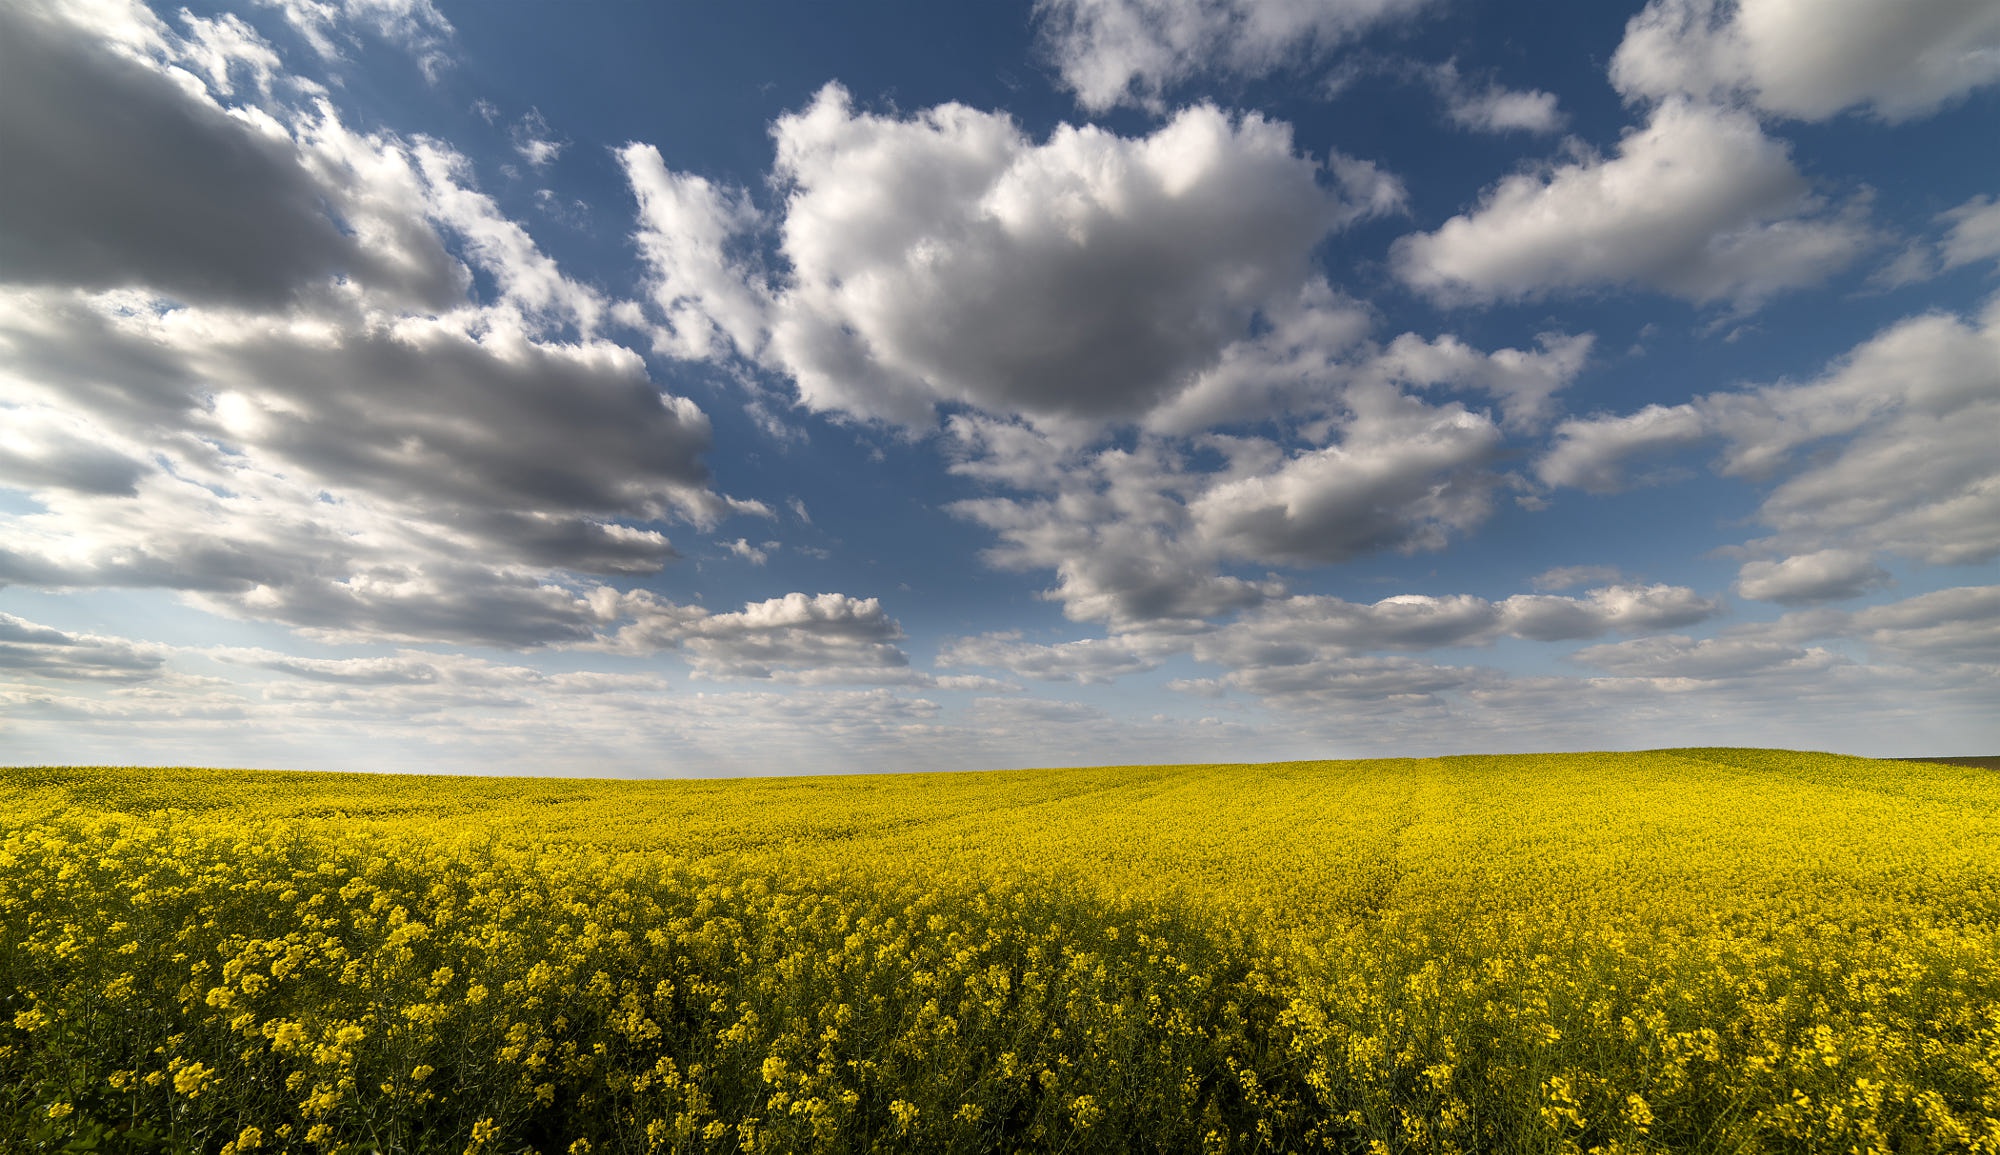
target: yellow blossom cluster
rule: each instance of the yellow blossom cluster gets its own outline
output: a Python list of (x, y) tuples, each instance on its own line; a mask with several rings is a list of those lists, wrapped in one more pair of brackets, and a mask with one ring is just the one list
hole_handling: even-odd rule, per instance
[(1981, 770), (1768, 751), (1687, 750), (1644, 753), (692, 782), (408, 777), (162, 769), (0, 769), (0, 1143), (6, 1151), (401, 1153), (1336, 1150), (1345, 1152), (2000, 1151), (2000, 778)]

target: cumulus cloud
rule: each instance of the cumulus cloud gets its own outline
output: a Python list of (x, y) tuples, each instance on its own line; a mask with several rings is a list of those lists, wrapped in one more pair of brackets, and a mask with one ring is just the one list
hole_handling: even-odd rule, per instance
[(695, 607), (673, 605), (644, 593), (628, 595), (622, 608), (636, 619), (596, 648), (642, 653), (675, 648), (685, 655), (695, 676), (714, 679), (774, 680), (810, 684), (834, 682), (922, 682), (928, 679), (908, 669), (908, 656), (898, 645), (904, 633), (878, 600), (828, 592), (812, 596), (797, 593), (750, 604), (733, 613), (710, 613)]
[(88, 633), (69, 633), (0, 612), (0, 673), (58, 679), (127, 682), (149, 680), (162, 674), (166, 648)]
[(1452, 667), (1401, 656), (1329, 657), (1278, 665), (1260, 665), (1234, 670), (1213, 679), (1185, 679), (1172, 684), (1173, 689), (1209, 696), (1231, 690), (1244, 693), (1283, 710), (1306, 713), (1329, 709), (1391, 711), (1406, 711), (1441, 705), (1443, 694), (1506, 680), (1497, 672), (1476, 667)]
[(1628, 97), (1657, 99), (1683, 94), (1706, 100), (1742, 100), (1768, 115), (1823, 121), (1849, 108), (1864, 107), (1881, 121), (1900, 122), (1924, 115), (2000, 78), (2000, 11), (1989, 4), (1964, 0), (1859, 0), (1833, 5), (1784, 0), (1653, 0), (1631, 20), (1610, 68), (1613, 82)]
[[(707, 420), (691, 402), (659, 392), (637, 355), (610, 343), (556, 344), (538, 340), (500, 313), (470, 332), (459, 319), (379, 318), (363, 313), (272, 316), (185, 309), (131, 308), (121, 299), (14, 293), (0, 316), (0, 337), (12, 354), (0, 377), (30, 411), (90, 423), (223, 474), (242, 474), (254, 464), (342, 491), (368, 493), (387, 503), (422, 501), (430, 515), (523, 561), (561, 563), (596, 572), (645, 572), (672, 554), (657, 531), (616, 527), (612, 518), (713, 520), (729, 507), (706, 487)], [(250, 461), (217, 456), (201, 439), (253, 456)]]
[(1287, 564), (1332, 563), (1383, 549), (1440, 549), (1450, 533), (1480, 523), (1490, 512), (1492, 481), (1485, 469), (1497, 450), (1501, 435), (1490, 420), (1457, 406), (1431, 407), (1392, 391), (1369, 389), (1349, 393), (1353, 414), (1338, 444), (1298, 454), (1268, 472), (1220, 481), (1188, 503), (1196, 532), (1224, 553), (1249, 560)]
[(1572, 381), (1585, 367), (1595, 342), (1593, 336), (1546, 332), (1538, 335), (1538, 349), (1504, 348), (1487, 353), (1451, 335), (1426, 340), (1408, 332), (1396, 338), (1367, 371), (1392, 382), (1423, 388), (1445, 387), (1480, 390), (1499, 401), (1505, 427), (1516, 431), (1540, 427), (1554, 409), (1554, 395)]
[(1193, 536), (1181, 486), (1202, 484), (1199, 478), (1183, 479), (1176, 453), (1160, 442), (1148, 441), (1132, 450), (1110, 449), (1088, 454), (1066, 453), (1038, 434), (998, 422), (959, 420), (952, 426), (973, 457), (956, 470), (1039, 491), (1030, 495), (981, 498), (954, 503), (951, 511), (995, 531), (1001, 543), (986, 552), (988, 562), (1013, 570), (1055, 570), (1057, 585), (1050, 593), (1071, 620), (1100, 620), (1119, 626), (1131, 624), (1196, 623), (1278, 593), (1280, 584), (1219, 573), (1215, 552)]
[[(1335, 154), (1323, 164), (1295, 153), (1288, 126), (1195, 105), (1142, 138), (1065, 125), (1037, 143), (1008, 118), (951, 104), (900, 117), (856, 111), (844, 90), (829, 85), (809, 107), (776, 122), (778, 209), (760, 215), (743, 192), (670, 170), (652, 147), (632, 144), (620, 154), (642, 213), (637, 239), (650, 273), (658, 349), (680, 357), (743, 357), (792, 380), (806, 407), (931, 430), (939, 406), (972, 409), (947, 417), (955, 472), (1022, 493), (957, 502), (952, 509), (1000, 536), (987, 559), (1006, 568), (1056, 571), (1055, 596), (1074, 620), (1194, 623), (1271, 597), (1277, 582), (1225, 569), (1241, 563), (1311, 565), (1385, 549), (1431, 549), (1487, 516), (1501, 427), (1464, 403), (1431, 404), (1403, 390), (1467, 390), (1495, 399), (1509, 429), (1534, 429), (1587, 360), (1591, 337), (1546, 332), (1532, 349), (1479, 350), (1452, 336), (1371, 341), (1372, 314), (1312, 271), (1312, 246), (1349, 221), (1402, 209), (1401, 184), (1368, 163)], [(1180, 444), (1175, 438), (1275, 419), (1308, 424), (1307, 444), (1259, 433)], [(1102, 433), (1121, 424), (1144, 430), (1131, 449), (1087, 450)], [(754, 241), (769, 231), (778, 264), (766, 272)]]
[(1889, 655), (1908, 661), (1969, 663), (1983, 666), (1990, 672), (2000, 664), (2000, 585), (1945, 589), (1858, 611), (1844, 622), (1844, 632)]
[(1335, 223), (1342, 206), (1317, 180), (1313, 163), (1293, 152), (1288, 128), (1253, 116), (1237, 122), (1211, 107), (1190, 108), (1149, 138), (1127, 140), (1095, 128), (1061, 127), (1046, 144), (1032, 144), (1007, 117), (947, 105), (909, 121), (853, 113), (843, 92), (830, 88), (806, 111), (778, 122), (779, 175), (793, 187), (783, 228), (784, 250), (794, 269), (771, 339), (808, 405), (921, 424), (939, 399), (1046, 417), (1132, 415), (1167, 393), (1244, 330), (1259, 303), (1306, 280), (1308, 248)]
[[(1359, 696), (1372, 681), (1350, 677), (1358, 672), (1401, 677), (1438, 668), (1364, 658), (1382, 651), (1413, 651), (1488, 646), (1504, 638), (1557, 641), (1684, 627), (1712, 619), (1722, 611), (1721, 603), (1685, 587), (1620, 585), (1595, 588), (1580, 597), (1518, 594), (1496, 602), (1473, 596), (1398, 595), (1368, 605), (1317, 594), (1268, 599), (1224, 624), (1176, 632), (1133, 629), (1106, 637), (1033, 644), (1010, 632), (954, 640), (940, 653), (939, 664), (1002, 669), (1021, 677), (1047, 681), (1104, 682), (1157, 669), (1181, 653), (1228, 671), (1222, 679), (1183, 680), (1177, 688), (1204, 692), (1233, 687), (1261, 694), (1292, 683), (1294, 676), (1309, 681), (1331, 676), (1343, 695)], [(1442, 675), (1456, 684), (1463, 670)]]
[(2000, 427), (2000, 300), (1971, 320), (1937, 312), (1901, 320), (1849, 351), (1816, 379), (1707, 394), (1679, 407), (1651, 407), (1630, 416), (1585, 418), (1558, 426), (1558, 442), (1534, 467), (1544, 483), (1604, 490), (1623, 484), (1625, 464), (1640, 454), (1716, 438), (1724, 443), (1716, 468), (1723, 474), (1757, 480), (1779, 477), (1756, 514), (1777, 535), (1764, 545), (1800, 554), (1835, 548), (1893, 553), (1938, 565), (1988, 561), (2000, 551), (2000, 463), (1992, 452), (1992, 430)]
[(1826, 549), (1776, 560), (1752, 560), (1741, 567), (1735, 589), (1742, 597), (1788, 605), (1806, 605), (1852, 598), (1890, 583), (1892, 577), (1863, 551)]
[(670, 171), (655, 147), (634, 142), (617, 153), (639, 205), (639, 228), (634, 237), (650, 273), (647, 291), (664, 322), (654, 335), (657, 350), (685, 360), (723, 356), (733, 347), (754, 355), (762, 345), (769, 302), (754, 274), (731, 249), (732, 242), (758, 224), (759, 216), (741, 189), (729, 194), (702, 177)]
[(1100, 112), (1124, 103), (1160, 110), (1167, 90), (1203, 73), (1251, 79), (1312, 61), (1375, 26), (1413, 16), (1428, 0), (1037, 0), (1036, 9), (1043, 47), (1057, 66), (1062, 80), (1085, 108)]
[[(1366, 317), (1341, 313), (1337, 298), (1322, 297), (1229, 357), (1178, 402), (1157, 411), (1134, 447), (1083, 451), (1031, 426), (963, 414), (950, 420), (958, 473), (1026, 494), (962, 500), (950, 508), (1001, 536), (987, 559), (1009, 569), (1054, 569), (1066, 616), (1123, 625), (1206, 619), (1251, 605), (1282, 590), (1278, 581), (1225, 572), (1233, 564), (1308, 566), (1339, 562), (1374, 552), (1435, 550), (1488, 517), (1501, 478), (1493, 471), (1505, 437), (1499, 423), (1457, 401), (1437, 405), (1403, 391), (1404, 387), (1470, 389), (1498, 396), (1511, 425), (1531, 427), (1554, 393), (1583, 367), (1591, 339), (1545, 334), (1541, 350), (1481, 352), (1450, 336), (1429, 341), (1407, 333), (1384, 348), (1364, 339)], [(1281, 412), (1307, 426), (1306, 443), (1260, 434), (1198, 435), (1190, 445), (1175, 439), (1210, 422), (1245, 421)]]
[[(1629, 675), (1687, 680), (1732, 681), (1769, 670), (1805, 671), (1843, 668), (1869, 670), (1881, 678), (1917, 674), (1940, 694), (1980, 703), (1990, 714), (1990, 685), (1996, 663), (2000, 663), (2000, 586), (1966, 586), (1938, 590), (1851, 612), (1820, 608), (1790, 611), (1777, 621), (1743, 624), (1707, 640), (1669, 634), (1583, 650), (1575, 656), (1587, 664)], [(1876, 661), (1869, 667), (1834, 652), (1841, 643), (1863, 646)]]
[(1309, 419), (1323, 417), (1347, 403), (1351, 386), (1372, 385), (1479, 392), (1497, 400), (1507, 429), (1533, 429), (1553, 411), (1553, 397), (1584, 369), (1594, 342), (1589, 334), (1541, 333), (1536, 348), (1480, 350), (1451, 334), (1430, 338), (1404, 332), (1383, 347), (1369, 338), (1374, 319), (1366, 307), (1336, 293), (1323, 281), (1310, 282), (1295, 300), (1264, 310), (1265, 331), (1224, 348), (1215, 366), (1198, 374), (1187, 388), (1152, 411), (1144, 420), (1145, 428), (1163, 434), (1191, 434), (1218, 426), (1255, 423), (1276, 418)]
[(1624, 576), (1618, 567), (1601, 565), (1560, 566), (1543, 572), (1530, 579), (1529, 585), (1538, 592), (1549, 592), (1596, 584), (1608, 584), (1617, 582)]
[(1556, 95), (1542, 90), (1515, 90), (1493, 83), (1478, 85), (1464, 77), (1453, 61), (1420, 69), (1419, 75), (1433, 88), (1444, 103), (1448, 120), (1457, 127), (1471, 131), (1502, 133), (1518, 131), (1546, 134), (1560, 131), (1565, 123)]
[[(1, 69), (4, 116), (45, 107), (88, 148), (38, 136), (47, 125), (7, 122), (7, 142), (27, 163), (6, 165), (0, 268), (0, 482), (32, 493), (34, 501), (0, 514), (0, 581), (47, 588), (166, 587), (211, 613), (283, 623), (320, 640), (464, 643), (514, 647), (592, 644), (668, 612), (605, 583), (656, 572), (676, 554), (662, 526), (770, 511), (713, 492), (701, 459), (711, 434), (702, 410), (654, 384), (640, 355), (598, 334), (612, 302), (570, 277), (474, 183), (469, 162), (440, 140), (352, 132), (316, 90), (274, 72), (276, 58), (244, 28), (193, 19), (180, 37), (143, 9), (112, 4), (81, 8), (7, 7), (0, 49), (29, 55)], [(852, 645), (825, 644), (827, 660), (860, 668), (902, 660), (855, 639), (896, 635), (877, 605), (845, 622), (747, 623), (743, 636), (803, 640), (764, 664), (802, 678), (815, 642), (847, 631)], [(722, 614), (687, 651), (703, 669), (748, 669), (756, 647), (729, 649), (730, 617)], [(281, 90), (306, 93), (303, 105), (222, 103)], [(207, 199), (219, 215), (180, 214), (178, 199)], [(128, 237), (118, 217), (168, 214)], [(396, 9), (420, 22), (425, 5)]]
[(455, 32), (452, 26), (430, 0), (258, 0), (262, 4), (277, 8), (297, 33), (324, 59), (342, 59), (341, 42), (354, 42), (353, 31), (361, 28), (415, 54), (427, 75), (433, 78), (449, 60), (445, 50)]
[(1976, 197), (1941, 215), (1941, 220), (1948, 222), (1950, 227), (1941, 247), (1944, 266), (1950, 268), (2000, 256), (2000, 202), (1988, 197)]
[(762, 566), (768, 561), (770, 553), (778, 547), (778, 542), (766, 542), (761, 546), (752, 545), (747, 539), (739, 538), (723, 544), (729, 553), (755, 566)]
[(0, 282), (102, 289), (141, 285), (187, 300), (274, 307), (340, 273), (434, 305), (457, 291), (459, 271), (438, 243), (391, 244), (371, 225), (365, 176), (342, 168), (326, 148), (302, 147), (285, 126), (254, 110), (223, 107), (200, 81), (172, 61), (200, 47), (178, 39), (141, 6), (52, 7), (11, 3), (0, 14), (0, 134), (9, 154), (0, 183)]
[(940, 652), (937, 660), (940, 667), (974, 666), (1006, 670), (1020, 677), (1049, 682), (1110, 683), (1121, 677), (1156, 669), (1176, 652), (1185, 648), (1183, 640), (1171, 636), (1125, 635), (1103, 638), (1087, 638), (1051, 644), (1024, 642), (1017, 630), (952, 640)]
[(1284, 309), (1312, 282), (1311, 249), (1343, 224), (1401, 207), (1401, 185), (1366, 162), (1336, 155), (1324, 164), (1295, 152), (1289, 127), (1254, 114), (1232, 116), (1206, 104), (1183, 110), (1148, 136), (1129, 139), (1096, 127), (1059, 126), (1045, 141), (1033, 141), (1007, 116), (948, 104), (903, 117), (856, 112), (845, 90), (829, 85), (808, 108), (777, 120), (775, 180), (786, 198), (776, 234), (784, 264), (774, 286), (751, 282), (730, 241), (755, 220), (746, 202), (697, 178), (670, 173), (644, 145), (621, 154), (643, 211), (640, 241), (654, 275), (652, 296), (667, 319), (661, 348), (687, 355), (715, 355), (725, 335), (735, 350), (792, 379), (807, 407), (928, 428), (939, 403), (956, 403), (1057, 424), (1136, 418), (1184, 388), (1250, 332), (1261, 311)]
[(1697, 302), (1725, 300), (1751, 304), (1781, 290), (1818, 283), (1851, 262), (1874, 238), (1865, 225), (1849, 216), (1826, 213), (1793, 163), (1787, 146), (1765, 135), (1754, 119), (1742, 112), (1670, 100), (1656, 108), (1645, 126), (1628, 132), (1612, 157), (1593, 156), (1511, 175), (1486, 192), (1476, 210), (1452, 218), (1435, 231), (1402, 237), (1391, 251), (1397, 274), (1408, 284), (1445, 303), (1531, 299), (1557, 292), (1637, 284)]
[(1576, 487), (1595, 493), (1613, 492), (1627, 486), (1630, 464), (1642, 458), (1699, 443), (1709, 434), (1708, 423), (1693, 405), (1664, 406), (1653, 404), (1625, 417), (1599, 416), (1564, 421), (1556, 427), (1554, 443), (1534, 464), (1535, 475), (1546, 485)]
[(1593, 588), (1583, 596), (1515, 595), (1497, 602), (1472, 596), (1399, 595), (1367, 605), (1324, 596), (1299, 596), (1269, 603), (1194, 641), (1196, 656), (1237, 669), (1314, 661), (1331, 654), (1348, 656), (1380, 650), (1416, 650), (1489, 645), (1503, 637), (1547, 641), (1584, 639), (1610, 632), (1636, 633), (1692, 625), (1720, 614), (1721, 604), (1684, 586), (1618, 586)]
[(1620, 675), (1658, 679), (1689, 679), (1707, 681), (1750, 677), (1804, 664), (1823, 664), (1834, 659), (1825, 649), (1808, 649), (1785, 642), (1743, 638), (1714, 638), (1697, 640), (1683, 635), (1664, 635), (1589, 647), (1573, 655), (1580, 663)]
[(1493, 421), (1458, 404), (1430, 405), (1381, 383), (1347, 388), (1342, 412), (1319, 447), (1294, 448), (1261, 436), (1209, 437), (1200, 448), (1223, 459), (1221, 468), (1199, 466), (1169, 439), (1143, 438), (1132, 449), (1070, 450), (1027, 428), (986, 419), (956, 418), (951, 426), (964, 456), (955, 471), (1028, 492), (960, 501), (951, 510), (996, 532), (1001, 540), (987, 559), (1008, 569), (1054, 569), (1058, 585), (1050, 592), (1072, 620), (1099, 620), (1121, 628), (1141, 623), (1196, 622), (1254, 604), (1281, 591), (1278, 581), (1231, 574), (1224, 567), (1242, 562), (1302, 566), (1341, 561), (1371, 552), (1432, 550), (1487, 517), (1497, 480), (1489, 468), (1502, 438)]
[(556, 139), (555, 135), (538, 109), (533, 109), (509, 130), (515, 152), (534, 170), (541, 170), (552, 164), (567, 146), (567, 142)]

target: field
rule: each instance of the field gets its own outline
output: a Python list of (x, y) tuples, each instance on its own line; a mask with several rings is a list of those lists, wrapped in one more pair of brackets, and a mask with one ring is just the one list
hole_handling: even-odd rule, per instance
[(2000, 775), (1977, 768), (1744, 749), (1639, 753), (694, 782), (426, 778), (166, 769), (0, 769), (0, 1151), (214, 1152), (1123, 1151), (2000, 1151)]

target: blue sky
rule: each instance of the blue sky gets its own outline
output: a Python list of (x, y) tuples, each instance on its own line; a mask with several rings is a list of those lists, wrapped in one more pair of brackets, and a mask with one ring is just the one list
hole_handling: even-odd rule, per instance
[(521, 773), (725, 774), (1741, 744), (1892, 754), (1991, 752), (2000, 739), (2000, 167), (2000, 5), (1986, 0), (1654, 0), (1622, 6), (1406, 0), (1053, 0), (1015, 5), (670, 5), (278, 0), (173, 8), (28, 2), (0, 10), (0, 759)]

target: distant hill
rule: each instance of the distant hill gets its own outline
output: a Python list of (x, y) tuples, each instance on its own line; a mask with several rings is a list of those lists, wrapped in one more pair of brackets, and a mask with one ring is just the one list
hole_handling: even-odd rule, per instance
[(1958, 757), (1930, 757), (1893, 759), (1899, 761), (1933, 763), (1978, 768), (2000, 770), (2000, 756), (1962, 756)]

